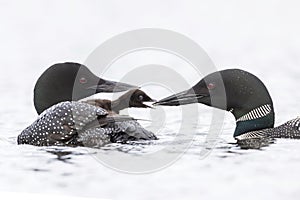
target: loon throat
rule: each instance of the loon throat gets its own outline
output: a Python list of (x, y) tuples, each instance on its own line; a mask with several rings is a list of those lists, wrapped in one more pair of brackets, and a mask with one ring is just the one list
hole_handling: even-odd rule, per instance
[(261, 118), (266, 116), (272, 112), (272, 108), (270, 104), (267, 104), (263, 105), (252, 110), (246, 114), (237, 119), (236, 122), (252, 120)]
[(234, 133), (234, 137), (238, 136), (251, 131), (255, 131), (267, 128), (273, 128), (274, 126), (274, 114), (273, 109), (271, 104), (264, 104), (254, 109), (243, 115), (236, 120), (236, 125), (237, 125)]

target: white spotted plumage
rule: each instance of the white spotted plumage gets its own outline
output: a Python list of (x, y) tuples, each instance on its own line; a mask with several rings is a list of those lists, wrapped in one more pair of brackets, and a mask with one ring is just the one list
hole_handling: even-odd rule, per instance
[[(105, 121), (105, 120), (109, 113), (105, 109), (81, 102), (71, 102), (62, 102), (55, 105), (43, 112), (35, 122), (24, 130), (22, 132), (18, 137), (18, 144), (28, 144), (40, 146), (63, 145), (69, 145), (74, 146), (81, 145), (93, 147), (97, 146), (98, 147), (105, 145), (110, 141), (119, 141), (120, 139), (124, 139), (124, 134), (126, 139), (130, 137), (137, 139), (154, 139), (156, 138), (153, 133), (144, 129), (134, 120), (132, 118), (126, 117), (120, 121)], [(104, 125), (100, 125), (98, 122), (99, 117), (104, 119)], [(87, 125), (92, 122), (96, 122), (96, 124), (87, 129)], [(116, 119), (118, 119), (118, 115)]]

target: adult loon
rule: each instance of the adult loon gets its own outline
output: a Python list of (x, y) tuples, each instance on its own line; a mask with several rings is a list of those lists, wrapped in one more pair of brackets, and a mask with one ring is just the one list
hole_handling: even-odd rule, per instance
[[(136, 120), (128, 116), (117, 115), (112, 105), (118, 105), (122, 104), (122, 109), (126, 107), (124, 102), (128, 102), (127, 107), (147, 107), (142, 102), (149, 101), (153, 101), (150, 97), (140, 90), (132, 90), (123, 95), (118, 99), (112, 102), (106, 100), (103, 107), (112, 107), (107, 110), (96, 105), (92, 105), (92, 100), (85, 102), (74, 101), (72, 92), (74, 85), (70, 83), (62, 85), (58, 88), (48, 86), (55, 85), (58, 87), (57, 82), (62, 82), (61, 78), (77, 81), (75, 77), (68, 77), (72, 75), (77, 77), (77, 73), (69, 73), (69, 69), (73, 70), (74, 65), (68, 63), (67, 66), (65, 64), (61, 65), (65, 70), (56, 69), (54, 74), (52, 70), (46, 72), (41, 75), (48, 78), (44, 79), (39, 78), (35, 87), (34, 93), (35, 99), (35, 106), (38, 113), (41, 113), (37, 120), (18, 135), (18, 144), (29, 144), (39, 146), (49, 146), (53, 145), (64, 146), (77, 146), (100, 147), (111, 142), (125, 142), (131, 140), (145, 139), (143, 140), (157, 139), (153, 133), (144, 129)], [(84, 73), (79, 74), (86, 79), (91, 75), (89, 70), (84, 66)], [(87, 97), (90, 93), (88, 88), (92, 86), (86, 85), (86, 90), (82, 89), (82, 93), (81, 97)], [(46, 99), (49, 93), (53, 95), (50, 101), (39, 103)], [(59, 71), (64, 74), (57, 76), (53, 75)], [(122, 87), (132, 87), (129, 85), (123, 84)], [(117, 112), (121, 109), (120, 106), (116, 106)], [(98, 85), (95, 88), (100, 92)], [(111, 84), (105, 84), (112, 88)], [(62, 90), (66, 92), (66, 94), (62, 94)], [(121, 104), (119, 100), (124, 100)], [(43, 108), (38, 106), (43, 104)], [(113, 89), (109, 90), (104, 91), (114, 91)], [(59, 68), (57, 65), (53, 68)], [(50, 71), (50, 75), (46, 74)], [(47, 88), (40, 88), (45, 86)], [(47, 92), (49, 89), (53, 90)]]
[(280, 126), (274, 128), (274, 111), (272, 99), (267, 89), (263, 83), (259, 78), (252, 74), (243, 70), (237, 69), (228, 69), (209, 74), (201, 80), (194, 86), (190, 89), (165, 98), (155, 103), (154, 105), (162, 105), (175, 106), (194, 103), (200, 103), (228, 111), (232, 113), (236, 120), (236, 128), (234, 133), (234, 137), (238, 142), (242, 143), (242, 140), (262, 138), (287, 138), (300, 139), (300, 118), (293, 119)]

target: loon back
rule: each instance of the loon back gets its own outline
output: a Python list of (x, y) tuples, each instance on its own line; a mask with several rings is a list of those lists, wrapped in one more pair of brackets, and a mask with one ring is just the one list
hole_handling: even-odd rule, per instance
[(24, 130), (22, 132), (18, 137), (18, 144), (29, 144), (39, 146), (49, 146), (53, 145), (60, 146), (76, 146), (99, 147), (111, 142), (125, 142), (128, 140), (147, 139), (156, 139), (153, 133), (142, 128), (133, 118), (125, 116), (112, 116), (104, 109), (80, 102), (62, 102), (55, 105), (43, 112), (35, 122)]

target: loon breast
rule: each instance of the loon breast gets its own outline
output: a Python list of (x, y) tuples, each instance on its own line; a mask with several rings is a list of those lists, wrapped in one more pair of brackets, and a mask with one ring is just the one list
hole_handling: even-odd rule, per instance
[(36, 121), (24, 130), (21, 133), (18, 137), (18, 144), (27, 144), (39, 146), (76, 146), (99, 147), (111, 142), (125, 142), (129, 140), (146, 139), (144, 140), (152, 139), (156, 139), (155, 135), (151, 132), (144, 129), (137, 121), (130, 117), (117, 115), (111, 116), (105, 109), (84, 103), (80, 102), (69, 101), (56, 104), (43, 112)]

